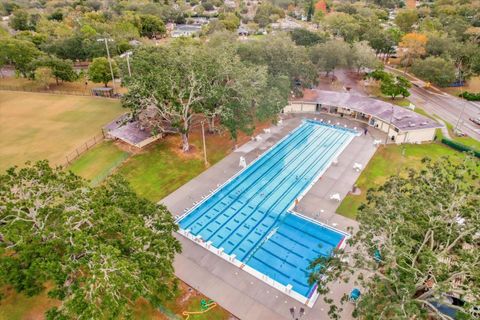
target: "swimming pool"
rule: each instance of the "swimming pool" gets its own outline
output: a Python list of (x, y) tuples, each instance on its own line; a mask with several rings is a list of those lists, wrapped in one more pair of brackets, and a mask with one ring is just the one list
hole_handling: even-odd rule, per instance
[(292, 211), (296, 200), (300, 199), (323, 173), (354, 137), (357, 133), (350, 129), (333, 126), (311, 120), (307, 120), (283, 139), (180, 219), (179, 223), (181, 231), (195, 238), (198, 242), (235, 262), (268, 282), (277, 283), (303, 297), (302, 301), (309, 301), (316, 288), (308, 284), (308, 264), (320, 255), (329, 256), (334, 248), (340, 245), (347, 234), (300, 215)]

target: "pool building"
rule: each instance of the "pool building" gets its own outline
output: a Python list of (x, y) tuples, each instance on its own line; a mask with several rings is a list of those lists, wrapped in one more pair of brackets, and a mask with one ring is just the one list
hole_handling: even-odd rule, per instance
[(200, 245), (286, 294), (311, 307), (318, 296), (315, 285), (308, 282), (310, 262), (320, 256), (330, 256), (335, 248), (343, 247), (349, 234), (318, 222), (295, 212), (296, 205), (358, 133), (353, 130), (306, 119), (302, 124), (286, 136), (248, 166), (219, 187), (216, 191), (195, 206), (179, 219), (180, 233)]
[(427, 117), (421, 115), (407, 108), (394, 105), (390, 103), (368, 97), (344, 92), (339, 92), (313, 89), (311, 90), (305, 90), (302, 98), (292, 99), (289, 103), (282, 111), (286, 113), (320, 113), (331, 114), (365, 123), (387, 134), (390, 141), (396, 143), (418, 143), (431, 141), (434, 139), (436, 130), (442, 127), (439, 123)]

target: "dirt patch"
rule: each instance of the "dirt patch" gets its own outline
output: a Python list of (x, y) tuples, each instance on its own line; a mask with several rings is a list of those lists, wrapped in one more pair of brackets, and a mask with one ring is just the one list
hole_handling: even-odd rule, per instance
[[(207, 297), (202, 294), (182, 281), (179, 281), (179, 293), (175, 301), (165, 305), (169, 310), (180, 316), (182, 316), (183, 311), (195, 312), (201, 310), (201, 301), (203, 300), (208, 303), (209, 302), (213, 302)], [(218, 305), (212, 309), (208, 311), (204, 314), (197, 317), (203, 319), (210, 319), (221, 320), (234, 319), (236, 318), (220, 306)], [(195, 316), (194, 319), (198, 319)]]
[(116, 147), (125, 152), (132, 154), (136, 154), (141, 152), (143, 150), (140, 148), (138, 148), (129, 144), (126, 143), (121, 140), (115, 140), (114, 143)]

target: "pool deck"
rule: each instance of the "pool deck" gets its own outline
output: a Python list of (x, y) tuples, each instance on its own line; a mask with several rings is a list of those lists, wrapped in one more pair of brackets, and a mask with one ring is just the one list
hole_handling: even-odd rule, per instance
[[(292, 319), (289, 311), (290, 307), (304, 308), (306, 313), (302, 319), (327, 319), (328, 307), (323, 301), (323, 297), (319, 297), (313, 308), (309, 308), (290, 297), (203, 248), (181, 235), (176, 234), (183, 247), (183, 252), (176, 256), (174, 264), (176, 275), (188, 284), (217, 302), (239, 319)], [(365, 166), (376, 151), (372, 141), (382, 137), (381, 133), (370, 128), (368, 134), (355, 137), (338, 158), (338, 163), (332, 165), (307, 193), (296, 207), (295, 211), (311, 218), (339, 229), (346, 231), (349, 226), (357, 229), (358, 225), (355, 221), (334, 213), (340, 202), (329, 199), (332, 194), (339, 193), (342, 199), (352, 188), (360, 173), (352, 169), (355, 162)], [(176, 216), (180, 216), (196, 202), (223, 183), (240, 170), (239, 163), (240, 156), (244, 156), (248, 164), (263, 153), (292, 130), (300, 125), (302, 117), (314, 118), (314, 115), (287, 115), (281, 126), (273, 126), (268, 133), (261, 134), (261, 139), (249, 142), (240, 147), (225, 158), (160, 201)], [(351, 291), (353, 284), (336, 281), (331, 287), (329, 297), (337, 301), (346, 293)], [(357, 126), (360, 130), (362, 124), (348, 120), (324, 115), (315, 115), (319, 119), (332, 119), (332, 123), (340, 122), (350, 127)], [(351, 319), (353, 305), (345, 304), (341, 319)]]

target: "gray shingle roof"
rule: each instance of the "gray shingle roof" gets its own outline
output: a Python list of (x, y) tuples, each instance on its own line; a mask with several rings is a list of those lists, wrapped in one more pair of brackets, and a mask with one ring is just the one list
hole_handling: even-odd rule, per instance
[(374, 116), (388, 123), (392, 118), (392, 125), (403, 131), (428, 128), (438, 128), (443, 127), (439, 123), (427, 117), (421, 115), (409, 109), (394, 105), (390, 103), (364, 96), (341, 92), (312, 89), (305, 93), (304, 99), (298, 99), (297, 102), (315, 103), (333, 106), (339, 106), (343, 107)]

